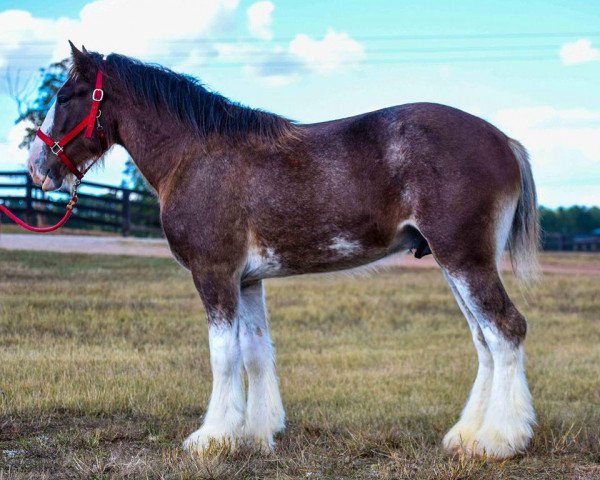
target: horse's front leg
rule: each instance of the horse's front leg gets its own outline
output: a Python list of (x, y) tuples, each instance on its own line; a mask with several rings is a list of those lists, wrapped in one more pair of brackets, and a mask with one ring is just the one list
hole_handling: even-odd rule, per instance
[(239, 337), (238, 303), (239, 299), (239, 281), (235, 275), (218, 271), (192, 271), (195, 284), (202, 298), (208, 317), (210, 358), (213, 380), (210, 401), (201, 428), (190, 435), (184, 442), (184, 448), (202, 453), (211, 442), (224, 443), (234, 448), (243, 435), (246, 408), (242, 375), (242, 358)]
[(263, 450), (268, 451), (274, 448), (273, 435), (283, 429), (285, 416), (275, 369), (275, 351), (270, 335), (262, 281), (250, 285), (244, 286), (241, 291), (239, 314), (239, 331), (243, 362), (248, 378), (248, 395), (245, 426), (245, 436)]

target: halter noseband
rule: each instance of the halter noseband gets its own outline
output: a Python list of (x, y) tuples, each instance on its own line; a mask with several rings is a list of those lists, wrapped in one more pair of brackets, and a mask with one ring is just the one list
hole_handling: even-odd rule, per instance
[(95, 87), (92, 93), (92, 103), (89, 115), (61, 139), (59, 141), (55, 141), (39, 129), (36, 134), (50, 149), (53, 154), (57, 156), (79, 182), (95, 162), (94, 160), (82, 173), (68, 157), (64, 151), (64, 147), (81, 133), (85, 128), (85, 138), (90, 139), (93, 133), (94, 123), (100, 140), (103, 151), (107, 150), (108, 144), (105, 132), (100, 122), (101, 111), (99, 108), (104, 96), (104, 90), (102, 89), (103, 77), (102, 71), (98, 68)]

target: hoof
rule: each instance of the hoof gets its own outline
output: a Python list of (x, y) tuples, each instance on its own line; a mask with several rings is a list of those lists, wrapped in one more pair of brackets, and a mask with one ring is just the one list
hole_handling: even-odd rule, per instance
[(208, 457), (225, 455), (234, 451), (238, 445), (239, 441), (235, 436), (221, 432), (212, 431), (207, 428), (203, 427), (192, 433), (182, 444), (183, 449), (189, 452)]
[(466, 448), (474, 440), (478, 427), (470, 425), (465, 422), (457, 422), (447, 433), (444, 437), (442, 443), (444, 449), (448, 454), (453, 455), (467, 451)]
[(452, 455), (460, 454), (476, 458), (484, 458), (493, 461), (498, 461), (508, 459), (523, 453), (526, 449), (532, 437), (533, 433), (530, 425), (526, 424), (511, 431), (499, 430), (484, 426), (477, 430), (463, 423), (459, 422), (446, 434), (443, 440), (443, 446), (446, 452)]
[(477, 432), (474, 439), (466, 445), (466, 449), (467, 453), (474, 457), (484, 458), (494, 461), (499, 461), (509, 459), (523, 453), (526, 449), (532, 437), (532, 429), (528, 426), (520, 431), (506, 432), (490, 429), (483, 428)]
[(252, 449), (262, 454), (270, 454), (274, 452), (275, 444), (272, 434), (262, 434), (252, 433), (246, 432), (244, 438), (246, 446), (247, 445)]

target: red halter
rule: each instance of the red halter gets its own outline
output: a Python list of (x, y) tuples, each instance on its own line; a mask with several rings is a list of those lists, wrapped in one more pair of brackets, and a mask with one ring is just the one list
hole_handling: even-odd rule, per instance
[(97, 131), (104, 151), (108, 147), (104, 130), (100, 124), (99, 120), (101, 113), (99, 109), (101, 101), (103, 100), (104, 94), (102, 87), (103, 76), (102, 71), (98, 69), (96, 80), (95, 88), (92, 94), (92, 105), (88, 117), (83, 120), (60, 140), (56, 142), (38, 128), (37, 135), (50, 149), (53, 154), (57, 155), (62, 162), (77, 179), (81, 180), (94, 163), (81, 173), (64, 152), (64, 147), (81, 133), (85, 129), (85, 138), (90, 139), (93, 132), (94, 124), (97, 123)]
[(94, 123), (100, 140), (103, 151), (107, 151), (108, 143), (104, 130), (99, 120), (101, 115), (100, 104), (104, 97), (104, 92), (102, 88), (103, 73), (98, 69), (96, 80), (95, 88), (92, 94), (92, 103), (89, 115), (59, 141), (54, 141), (38, 128), (37, 135), (50, 149), (53, 154), (57, 155), (62, 162), (77, 179), (74, 184), (71, 201), (67, 204), (67, 211), (60, 221), (50, 227), (39, 228), (29, 225), (17, 217), (4, 205), (0, 205), (0, 211), (6, 214), (9, 218), (22, 227), (28, 230), (38, 233), (47, 233), (58, 229), (68, 220), (78, 199), (77, 194), (77, 189), (83, 177), (95, 162), (92, 162), (83, 172), (78, 169), (64, 152), (64, 147), (81, 133), (85, 129), (85, 138), (90, 139), (93, 133)]

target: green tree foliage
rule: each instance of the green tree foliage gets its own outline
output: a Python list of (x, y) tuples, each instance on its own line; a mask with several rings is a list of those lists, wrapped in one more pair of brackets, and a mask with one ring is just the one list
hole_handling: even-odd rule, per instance
[(600, 207), (571, 206), (573, 207), (560, 207), (554, 210), (544, 207), (540, 207), (540, 216), (542, 231), (549, 233), (560, 233), (566, 235), (574, 235), (590, 233), (593, 230), (600, 228)]
[(133, 161), (130, 156), (125, 164), (125, 167), (123, 172), (124, 176), (124, 181), (123, 179), (121, 187), (144, 191), (145, 192), (153, 192), (152, 188), (151, 188), (146, 180), (140, 172)]
[(36, 131), (41, 125), (51, 106), (57, 92), (67, 79), (70, 63), (70, 59), (63, 59), (62, 61), (50, 64), (49, 66), (40, 70), (41, 81), (36, 96), (27, 106), (25, 110), (15, 122), (28, 121), (33, 125), (26, 128), (26, 134), (20, 146), (22, 148), (28, 148), (31, 142), (35, 139)]

